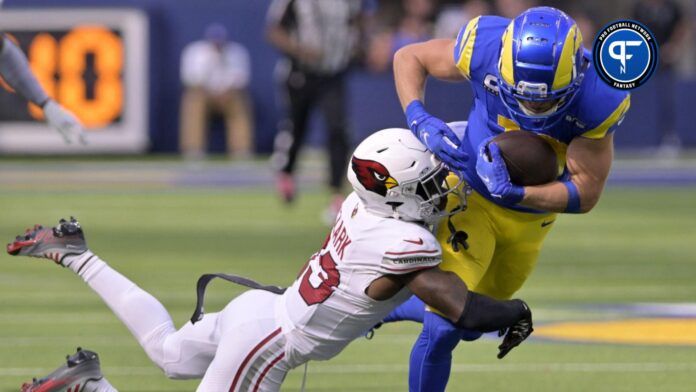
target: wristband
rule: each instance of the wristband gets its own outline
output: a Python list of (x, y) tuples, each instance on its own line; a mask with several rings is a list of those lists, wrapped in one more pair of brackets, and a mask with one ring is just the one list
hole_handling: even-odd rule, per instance
[(576, 186), (572, 181), (568, 180), (561, 183), (567, 188), (568, 194), (568, 198), (567, 205), (564, 211), (566, 213), (580, 213), (580, 196), (578, 190)]

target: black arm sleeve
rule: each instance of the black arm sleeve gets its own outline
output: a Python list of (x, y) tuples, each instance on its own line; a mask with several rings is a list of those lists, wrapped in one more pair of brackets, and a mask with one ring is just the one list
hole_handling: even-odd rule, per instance
[(518, 321), (525, 318), (531, 318), (531, 312), (525, 302), (518, 299), (502, 301), (496, 300), (490, 297), (469, 291), (465, 303), (465, 307), (459, 319), (456, 323), (457, 327), (483, 332), (490, 332), (495, 331), (512, 326)]

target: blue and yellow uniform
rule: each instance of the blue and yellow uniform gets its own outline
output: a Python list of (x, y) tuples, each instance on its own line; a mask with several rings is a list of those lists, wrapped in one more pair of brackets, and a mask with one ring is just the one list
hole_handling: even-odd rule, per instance
[[(501, 299), (511, 297), (521, 286), (533, 268), (543, 241), (554, 219), (554, 214), (532, 211), (523, 207), (506, 205), (499, 199), (492, 197), (476, 172), (475, 165), (468, 165), (464, 173), (466, 181), (474, 190), (469, 200), (469, 208), (451, 219), (456, 228), (468, 232), (469, 250), (456, 252), (444, 240), (451, 234), (444, 224), (437, 233), (445, 250), (442, 268), (456, 272), (473, 290)], [(489, 137), (507, 131), (520, 130), (520, 125), (512, 119), (500, 96), (498, 81), (498, 73), (511, 84), (515, 84), (512, 68), (510, 55), (506, 56), (504, 51), (511, 50), (512, 23), (510, 19), (494, 16), (480, 16), (470, 21), (459, 33), (455, 45), (454, 60), (457, 67), (471, 83), (474, 99), (462, 141), (462, 148), (471, 156), (476, 156), (481, 143)], [(600, 79), (593, 67), (589, 51), (585, 50), (583, 56), (587, 66), (577, 94), (572, 98), (560, 119), (543, 124), (533, 131), (551, 142), (562, 166), (565, 162), (565, 155), (568, 144), (576, 137), (599, 139), (613, 132), (619, 125), (630, 105), (630, 95), (624, 91), (613, 89)], [(576, 26), (569, 30), (565, 46), (574, 51), (573, 45), (582, 45), (582, 39), (569, 39), (579, 34)], [(557, 74), (562, 73), (562, 61), (558, 66)], [(569, 83), (569, 78), (554, 83)]]
[[(582, 48), (582, 38), (575, 22), (560, 11), (545, 6), (527, 11), (513, 20), (495, 16), (481, 16), (470, 21), (458, 34), (453, 55), (456, 66), (471, 84), (475, 98), (467, 122), (448, 124), (462, 140), (462, 148), (471, 157), (477, 157), (481, 143), (493, 136), (506, 131), (532, 131), (544, 137), (553, 147), (559, 158), (559, 180), (566, 180), (565, 159), (567, 147), (575, 137), (602, 139), (616, 130), (630, 106), (630, 97), (628, 93), (610, 88), (598, 76), (593, 68), (590, 53)], [(536, 211), (510, 204), (492, 196), (478, 175), (474, 164), (469, 164), (464, 171), (465, 180), (474, 189), (468, 200), (468, 209), (451, 217), (453, 227), (468, 234), (468, 248), (455, 251), (447, 241), (451, 234), (448, 224), (440, 224), (436, 234), (443, 250), (443, 261), (440, 268), (454, 272), (474, 291), (500, 299), (508, 299), (520, 288), (534, 268), (544, 239), (556, 218), (554, 213)], [(459, 330), (434, 312), (423, 312), (423, 304), (414, 298), (393, 312), (385, 321), (404, 319), (423, 320), (424, 327), (411, 353), (409, 379), (410, 391), (444, 391), (449, 375), (452, 351), (461, 339), (469, 340), (477, 338), (480, 334)], [(534, 116), (518, 105), (527, 98), (538, 101), (547, 100), (557, 106), (548, 115)], [(530, 40), (537, 40), (543, 50), (538, 50)], [(528, 46), (520, 52), (521, 40)], [(559, 24), (548, 23), (551, 18)]]

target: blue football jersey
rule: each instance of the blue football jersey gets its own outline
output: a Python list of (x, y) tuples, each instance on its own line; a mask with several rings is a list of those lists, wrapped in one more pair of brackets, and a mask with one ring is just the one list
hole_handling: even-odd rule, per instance
[[(463, 147), (472, 159), (464, 174), (469, 185), (486, 198), (504, 206), (525, 211), (530, 211), (522, 207), (507, 206), (498, 199), (492, 197), (476, 173), (475, 162), (481, 142), (490, 137), (506, 131), (520, 130), (519, 125), (511, 119), (499, 95), (497, 78), (502, 36), (511, 19), (495, 16), (480, 16), (472, 20), (459, 31), (454, 50), (454, 62), (462, 74), (471, 82), (474, 98), (468, 119), (468, 126), (462, 141)], [(565, 117), (555, 124), (536, 132), (551, 143), (559, 158), (559, 174), (564, 170), (567, 145), (577, 136), (594, 139), (600, 139), (613, 132), (621, 123), (630, 105), (630, 94), (621, 90), (613, 89), (600, 79), (592, 64), (591, 53), (585, 49), (584, 57), (589, 64), (577, 94), (567, 107)]]

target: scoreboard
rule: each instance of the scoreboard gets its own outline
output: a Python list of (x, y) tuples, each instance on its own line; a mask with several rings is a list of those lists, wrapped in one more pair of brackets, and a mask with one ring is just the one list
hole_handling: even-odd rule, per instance
[(0, 29), (25, 52), (33, 72), (48, 94), (78, 117), (88, 132), (88, 146), (65, 145), (59, 134), (44, 123), (42, 110), (16, 94), (8, 84), (0, 78), (0, 153), (96, 153), (101, 152), (124, 153), (143, 152), (148, 146), (148, 28), (146, 16), (140, 10), (122, 9), (70, 9), (60, 8), (37, 10), (0, 10)]

